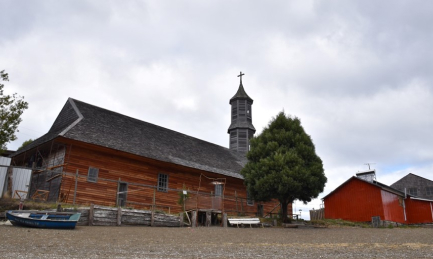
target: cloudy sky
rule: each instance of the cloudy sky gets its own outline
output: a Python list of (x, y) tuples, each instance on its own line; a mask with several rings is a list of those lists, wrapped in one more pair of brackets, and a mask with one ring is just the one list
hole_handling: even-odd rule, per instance
[[(15, 149), (28, 139), (34, 139), (47, 132), (69, 96), (77, 99), (227, 147), (229, 142), (227, 131), (230, 121), (229, 99), (237, 92), (240, 71), (245, 73), (243, 80), (246, 91), (254, 99), (253, 122), (258, 134), (280, 110), (300, 118), (305, 129), (314, 141), (318, 155), (322, 158), (328, 182), (320, 199), (357, 172), (367, 170), (370, 162), (377, 173), (377, 180), (390, 185), (408, 172), (433, 179), (433, 55), (431, 50), (433, 45), (433, 1), (308, 1), (76, 1), (34, 1), (0, 0), (0, 69), (9, 73), (10, 81), (5, 83), (5, 92), (22, 94), (30, 105), (19, 128), (18, 140), (8, 145), (8, 149)], [(320, 200), (305, 205), (297, 202), (296, 209), (305, 211), (319, 206)]]

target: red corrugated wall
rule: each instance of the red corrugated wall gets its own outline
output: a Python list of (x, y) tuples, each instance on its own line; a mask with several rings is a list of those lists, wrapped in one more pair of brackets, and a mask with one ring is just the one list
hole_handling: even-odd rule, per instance
[(395, 222), (404, 223), (405, 223), (404, 217), (403, 198), (403, 197), (397, 195), (383, 190), (381, 190), (382, 204), (383, 204), (384, 218), (380, 218), (383, 220), (387, 220)]
[(341, 186), (331, 194), (324, 199), (325, 209), (325, 218), (330, 219), (339, 219), (362, 222), (371, 221), (371, 216), (379, 216), (384, 220), (384, 212), (382, 204), (381, 189), (375, 186), (358, 179), (352, 177), (348, 182)]
[(406, 208), (407, 218), (409, 224), (422, 223), (431, 223), (433, 222), (433, 218), (431, 206), (429, 201), (425, 201), (415, 200), (408, 198), (405, 201)]

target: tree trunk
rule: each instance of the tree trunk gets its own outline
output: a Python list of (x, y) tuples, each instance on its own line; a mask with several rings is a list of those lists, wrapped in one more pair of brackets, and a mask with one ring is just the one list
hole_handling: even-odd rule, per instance
[(287, 201), (281, 202), (280, 200), (281, 205), (282, 219), (283, 223), (287, 223), (289, 221), (287, 217), (287, 211), (288, 203)]

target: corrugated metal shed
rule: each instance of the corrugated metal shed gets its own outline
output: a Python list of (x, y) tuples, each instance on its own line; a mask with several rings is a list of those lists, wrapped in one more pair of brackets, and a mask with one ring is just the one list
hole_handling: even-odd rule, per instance
[(30, 181), (31, 175), (31, 169), (15, 168), (13, 170), (12, 191), (13, 197), (18, 198), (14, 196), (15, 192), (15, 191), (19, 191), (28, 192), (29, 188)]
[(0, 157), (0, 166), (1, 164), (0, 171), (0, 198), (4, 197), (3, 196), (3, 191), (6, 183), (7, 171), (8, 167), (6, 166), (9, 166), (11, 162), (11, 158), (5, 157)]

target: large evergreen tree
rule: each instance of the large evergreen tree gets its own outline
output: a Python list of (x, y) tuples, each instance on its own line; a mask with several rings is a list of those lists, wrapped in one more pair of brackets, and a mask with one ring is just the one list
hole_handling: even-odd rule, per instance
[(4, 95), (3, 90), (4, 84), (1, 83), (3, 81), (9, 81), (8, 74), (4, 70), (0, 71), (0, 154), (5, 149), (8, 142), (16, 140), (15, 131), (16, 133), (19, 123), (22, 121), (21, 116), (24, 110), (28, 108), (28, 103), (23, 100), (23, 97), (18, 96), (16, 93), (12, 95)]
[(269, 124), (260, 135), (252, 138), (250, 144), (250, 150), (247, 154), (248, 162), (241, 172), (245, 180), (244, 182), (251, 197), (257, 201), (269, 201), (272, 199), (280, 200), (283, 219), (287, 221), (287, 210), (288, 204), (292, 203), (297, 199), (305, 203), (310, 202), (312, 198), (316, 198), (323, 190), (327, 179), (324, 173), (322, 161), (316, 154), (314, 145), (310, 136), (306, 134), (299, 119), (295, 117), (286, 116), (284, 112), (280, 112), (276, 117), (271, 120)]

